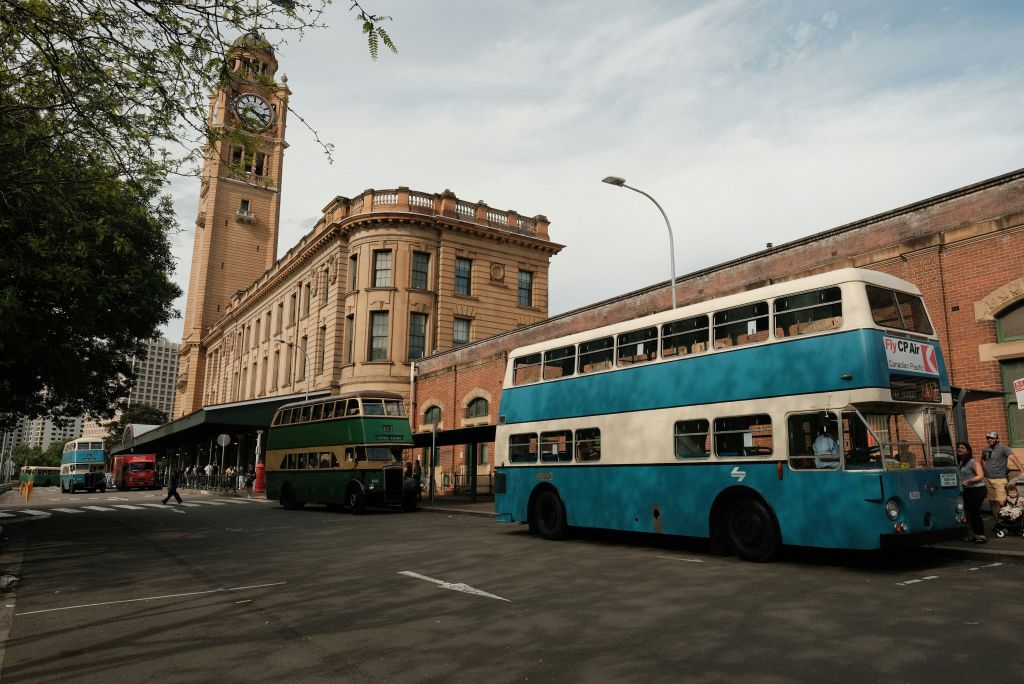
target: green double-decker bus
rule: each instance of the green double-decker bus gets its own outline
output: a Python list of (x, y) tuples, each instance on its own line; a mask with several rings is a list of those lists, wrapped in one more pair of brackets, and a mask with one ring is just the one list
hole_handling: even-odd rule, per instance
[(411, 432), (401, 395), (388, 392), (359, 391), (285, 405), (275, 413), (268, 436), (265, 473), (267, 498), (279, 500), (284, 509), (297, 509), (308, 503), (324, 504), (330, 507), (346, 507), (355, 513), (363, 513), (368, 506), (396, 505), (406, 510), (415, 510), (418, 493), (414, 482), (404, 477), (401, 464), (401, 452), (413, 445)]

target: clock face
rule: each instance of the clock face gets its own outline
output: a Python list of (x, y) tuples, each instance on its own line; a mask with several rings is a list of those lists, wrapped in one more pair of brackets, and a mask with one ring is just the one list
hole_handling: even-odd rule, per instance
[(240, 96), (234, 100), (234, 111), (246, 128), (259, 130), (267, 127), (273, 121), (273, 111), (270, 105), (262, 98), (257, 95), (249, 93)]

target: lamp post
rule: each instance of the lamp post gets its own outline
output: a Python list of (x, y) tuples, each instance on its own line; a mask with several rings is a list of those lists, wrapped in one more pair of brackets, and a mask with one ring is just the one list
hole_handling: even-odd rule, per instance
[(675, 284), (676, 278), (675, 271), (674, 242), (672, 229), (668, 218), (665, 212), (659, 203), (649, 194), (637, 188), (627, 185), (624, 178), (612, 176), (603, 178), (602, 182), (612, 185), (629, 189), (643, 195), (652, 201), (662, 214), (668, 229), (670, 246), (671, 281), (670, 286), (671, 293), (672, 309), (677, 307), (676, 301)]
[[(309, 381), (311, 372), (310, 363), (307, 350), (300, 348), (305, 358), (305, 375), (306, 383), (305, 400), (308, 400), (309, 388)], [(292, 348), (296, 348), (296, 345), (292, 342), (287, 341), (281, 338), (275, 338), (274, 342), (278, 344), (284, 344)]]

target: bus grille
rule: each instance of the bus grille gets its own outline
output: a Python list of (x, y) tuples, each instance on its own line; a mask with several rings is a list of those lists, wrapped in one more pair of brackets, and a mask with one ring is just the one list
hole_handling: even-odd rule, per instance
[(399, 496), (403, 490), (403, 472), (401, 466), (384, 467), (384, 489), (386, 493), (393, 494), (397, 492)]

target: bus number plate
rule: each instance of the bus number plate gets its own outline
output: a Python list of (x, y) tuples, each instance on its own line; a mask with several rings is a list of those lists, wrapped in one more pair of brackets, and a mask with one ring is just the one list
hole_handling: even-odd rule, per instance
[(953, 487), (957, 486), (957, 473), (940, 473), (940, 485), (944, 488)]
[(553, 481), (554, 477), (554, 472), (538, 472), (536, 475), (536, 481)]

